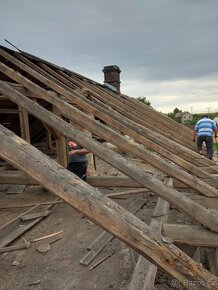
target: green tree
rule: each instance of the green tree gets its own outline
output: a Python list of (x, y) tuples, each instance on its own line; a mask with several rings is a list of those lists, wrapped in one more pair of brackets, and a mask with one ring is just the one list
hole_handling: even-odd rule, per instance
[(180, 110), (176, 107), (173, 112), (174, 114), (175, 115), (180, 112), (182, 112), (182, 110)]
[(148, 106), (152, 106), (151, 105), (150, 101), (145, 98), (147, 97), (142, 97), (140, 96), (137, 98), (136, 99), (145, 104)]
[(168, 113), (167, 116), (171, 118), (171, 119), (175, 119), (175, 115), (180, 112), (182, 112), (182, 110), (181, 110), (176, 107), (173, 111), (173, 112)]

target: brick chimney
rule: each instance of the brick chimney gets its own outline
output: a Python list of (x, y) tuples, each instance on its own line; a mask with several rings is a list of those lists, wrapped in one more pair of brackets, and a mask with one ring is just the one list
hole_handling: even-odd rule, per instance
[(120, 93), (120, 73), (121, 71), (118, 66), (114, 65), (109, 65), (111, 66), (105, 66), (102, 71), (103, 71), (104, 75), (104, 83), (107, 84), (111, 85), (111, 86), (115, 87), (117, 93)]

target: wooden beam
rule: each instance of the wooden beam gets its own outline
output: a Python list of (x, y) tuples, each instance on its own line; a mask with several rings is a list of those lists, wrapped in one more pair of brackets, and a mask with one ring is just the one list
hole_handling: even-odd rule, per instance
[(30, 141), (30, 133), (28, 117), (28, 111), (25, 109), (19, 106), (18, 105), (19, 111), (20, 128), (21, 132), (21, 137), (29, 143), (30, 143), (31, 139)]
[[(0, 92), (3, 91), (11, 100), (27, 109), (30, 113), (39, 118), (45, 123), (64, 135), (71, 138), (83, 146), (83, 147), (92, 152), (125, 174), (131, 177), (145, 187), (156, 193), (165, 200), (175, 205), (179, 209), (180, 209), (202, 224), (214, 231), (218, 231), (218, 217), (214, 215), (208, 210), (199, 205), (175, 190), (165, 186), (162, 182), (146, 173), (139, 171), (139, 165), (132, 164), (130, 163), (126, 164), (126, 160), (121, 156), (112, 151), (75, 128), (74, 128), (66, 122), (18, 92), (11, 88), (3, 82), (0, 82)], [(201, 185), (205, 188), (212, 189), (208, 192), (217, 193), (215, 189), (196, 179), (194, 184), (198, 184), (197, 189)]]
[(45, 127), (46, 133), (46, 148), (49, 152), (52, 148), (52, 130), (45, 124), (42, 125)]
[[(183, 192), (184, 195), (190, 198), (194, 201), (203, 206), (207, 208), (211, 208), (215, 207), (214, 208), (218, 207), (218, 198), (212, 198), (214, 197), (209, 198), (198, 194), (193, 193)], [(173, 206), (172, 207), (173, 209)]]
[[(93, 154), (91, 153), (90, 152), (87, 156), (88, 160), (87, 173), (87, 175), (91, 176), (93, 175), (97, 175), (95, 164), (95, 159), (93, 158), (95, 158)], [(84, 129), (84, 132), (91, 137), (92, 137), (92, 132), (91, 132), (88, 130)], [(94, 115), (92, 113), (88, 113), (88, 114), (94, 121)]]
[[(37, 179), (40, 184), (64, 200), (72, 206), (85, 214), (88, 218), (97, 223), (118, 238), (155, 264), (158, 265), (182, 283), (187, 280), (192, 281), (193, 286), (195, 280), (200, 281), (210, 289), (218, 288), (218, 279), (206, 270), (200, 265), (198, 265), (184, 253), (172, 244), (164, 243), (161, 236), (156, 233), (147, 225), (131, 214), (126, 211), (116, 203), (102, 195), (98, 190), (93, 188), (70, 172), (46, 156), (41, 152), (2, 126), (0, 126), (0, 136), (1, 140), (0, 155), (20, 169)], [(199, 287), (187, 287), (187, 289), (192, 289), (199, 290)], [(13, 154), (16, 150), (17, 154)]]
[(170, 224), (163, 224), (163, 235), (164, 237), (168, 237), (174, 241), (174, 243), (192, 245), (192, 246), (205, 247), (218, 247), (218, 234), (207, 229), (202, 226), (194, 225), (171, 224)]
[[(66, 147), (66, 137), (61, 134), (57, 134), (56, 132), (55, 137), (56, 142), (57, 156), (58, 161), (63, 167), (67, 167), (68, 160), (67, 156)], [(55, 106), (53, 106), (53, 113), (57, 116), (61, 118), (61, 114), (59, 109)]]
[(18, 114), (19, 113), (18, 109), (0, 109), (0, 114)]
[[(91, 185), (95, 187), (119, 187), (134, 188), (141, 187), (141, 185), (132, 179), (126, 176), (94, 176), (92, 177), (87, 177), (87, 182)], [(207, 183), (208, 184), (213, 187), (218, 188), (218, 179), (202, 179), (202, 181)], [(190, 187), (180, 182), (175, 179), (173, 179), (174, 184), (174, 188), (186, 189)], [(164, 177), (160, 177), (160, 180), (164, 181)], [(1, 173), (0, 175), (0, 184), (1, 182)]]
[(32, 178), (27, 175), (26, 175), (22, 173), (12, 173), (7, 171), (7, 173), (0, 173), (0, 184), (13, 184), (30, 185), (34, 185), (38, 184), (38, 182)]
[[(114, 187), (135, 188), (141, 188), (142, 186), (138, 183), (132, 179), (127, 176), (87, 176), (87, 180), (86, 180), (91, 186), (100, 188), (103, 187)], [(30, 184), (35, 185), (33, 184), (38, 184), (37, 181), (22, 173), (12, 173), (8, 171), (4, 173), (0, 173), (0, 184), (26, 184), (26, 185)], [(202, 200), (214, 201), (217, 199), (215, 198), (205, 198), (201, 195), (193, 195), (187, 194), (190, 198)], [(218, 188), (218, 180), (214, 179), (204, 179), (203, 181), (216, 188)], [(190, 187), (188, 187), (182, 183), (174, 179), (174, 188), (182, 189), (186, 189)], [(163, 181), (162, 177), (159, 179)]]

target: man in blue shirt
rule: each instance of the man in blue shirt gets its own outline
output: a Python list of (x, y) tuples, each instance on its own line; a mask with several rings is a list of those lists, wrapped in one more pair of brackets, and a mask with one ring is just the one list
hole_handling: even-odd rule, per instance
[(209, 116), (203, 115), (200, 120), (196, 124), (194, 129), (193, 142), (195, 142), (196, 136), (197, 134), (197, 148), (198, 152), (202, 155), (203, 154), (202, 150), (202, 146), (203, 142), (205, 142), (207, 151), (206, 157), (211, 160), (212, 160), (213, 156), (213, 131), (215, 134), (215, 138), (217, 138), (217, 128), (216, 123), (212, 120), (207, 117)]

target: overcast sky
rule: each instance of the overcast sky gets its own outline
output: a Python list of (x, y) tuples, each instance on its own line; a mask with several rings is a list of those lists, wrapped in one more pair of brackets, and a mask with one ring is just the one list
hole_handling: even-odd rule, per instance
[(175, 107), (195, 113), (200, 112), (218, 112), (218, 0), (96, 0), (0, 0), (0, 45), (14, 49), (3, 40), (6, 38), (20, 49), (72, 70), (103, 84), (103, 75), (102, 70), (105, 65), (118, 65), (121, 70), (121, 92), (133, 97), (145, 96), (156, 110), (166, 113), (172, 111)]

